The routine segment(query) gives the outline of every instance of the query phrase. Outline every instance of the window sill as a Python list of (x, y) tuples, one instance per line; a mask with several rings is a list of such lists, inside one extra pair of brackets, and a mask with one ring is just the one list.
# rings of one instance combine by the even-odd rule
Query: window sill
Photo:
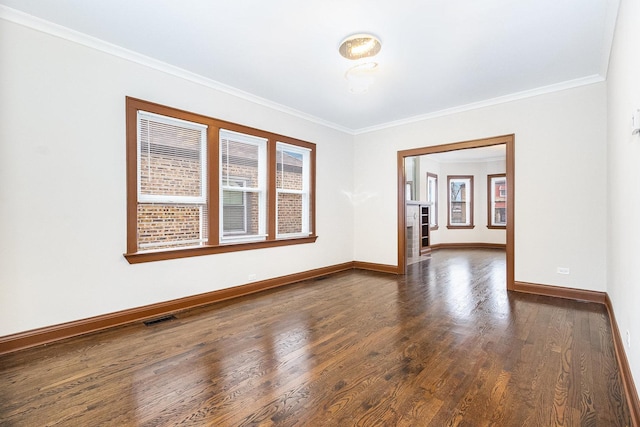
[(487, 228), (490, 229), (506, 229), (506, 226), (501, 226), (487, 225)]
[(459, 226), (447, 225), (447, 228), (450, 229), (473, 229), (476, 227), (473, 225), (463, 225)]
[(198, 256), (241, 251), (248, 250), (302, 244), (313, 243), (317, 240), (317, 236), (313, 235), (308, 237), (273, 240), (265, 241), (267, 240), (247, 243), (227, 243), (216, 246), (202, 246), (196, 247), (143, 252), (128, 253), (122, 254), (130, 264), (133, 264)]

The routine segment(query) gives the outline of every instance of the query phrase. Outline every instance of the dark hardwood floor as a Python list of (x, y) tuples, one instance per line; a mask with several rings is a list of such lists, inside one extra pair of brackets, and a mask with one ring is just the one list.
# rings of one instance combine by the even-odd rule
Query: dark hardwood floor
[(221, 426), (276, 425), (295, 426), (629, 426), (630, 418), (616, 362), (609, 323), (604, 306), (505, 291), (504, 253), (496, 250), (439, 250), (427, 261), (411, 266), (407, 277), (353, 270), (178, 314), (176, 319), (147, 326), (136, 324), (7, 355), (0, 356), (0, 426), (122, 426), (208, 425)]

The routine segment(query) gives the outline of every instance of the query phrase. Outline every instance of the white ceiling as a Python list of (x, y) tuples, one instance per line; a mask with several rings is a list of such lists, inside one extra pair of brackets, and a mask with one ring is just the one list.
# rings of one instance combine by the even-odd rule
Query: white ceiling
[[(243, 95), (352, 133), (357, 133), (414, 119), (559, 89), (601, 81), (605, 78), (619, 0), (286, 0), (0, 0), (1, 4), (183, 69)], [(357, 32), (371, 32), (382, 40), (375, 82), (366, 94), (355, 95), (349, 92), (344, 73), (353, 64), (338, 54), (338, 46), (345, 37)]]

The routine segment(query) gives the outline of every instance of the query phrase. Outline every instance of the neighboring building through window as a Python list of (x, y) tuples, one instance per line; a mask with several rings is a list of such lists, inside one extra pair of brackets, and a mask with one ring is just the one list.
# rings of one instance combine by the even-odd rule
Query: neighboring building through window
[(438, 178), (436, 174), (431, 173), (427, 172), (427, 201), (431, 203), (430, 216), (430, 229), (437, 229), (438, 227)]
[(141, 262), (212, 253), (312, 242), (316, 239), (314, 231), (315, 207), (315, 144), (151, 103), (127, 97), (127, 216), (127, 252), (124, 256), (131, 262)]
[(473, 228), (473, 176), (447, 176), (448, 186), (448, 228)]
[(488, 221), (489, 219), (488, 228), (505, 228), (507, 223), (507, 217), (506, 213), (507, 209), (507, 183), (505, 174), (497, 174), (493, 175), (488, 175)]

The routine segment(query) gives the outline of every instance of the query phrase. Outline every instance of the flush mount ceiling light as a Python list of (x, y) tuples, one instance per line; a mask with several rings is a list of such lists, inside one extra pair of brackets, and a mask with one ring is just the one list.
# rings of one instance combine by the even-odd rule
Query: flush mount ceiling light
[(368, 34), (356, 34), (348, 37), (340, 44), (339, 49), (340, 54), (344, 57), (351, 60), (357, 60), (363, 58), (375, 56), (381, 49), (381, 43), (375, 36)]

